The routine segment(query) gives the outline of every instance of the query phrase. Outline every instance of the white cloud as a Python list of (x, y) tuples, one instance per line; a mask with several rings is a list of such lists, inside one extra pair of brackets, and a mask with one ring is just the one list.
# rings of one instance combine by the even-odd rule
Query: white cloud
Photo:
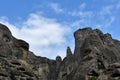
[(99, 24), (98, 22), (97, 26), (100, 27), (110, 27), (115, 20), (115, 15), (114, 17), (113, 10), (115, 9), (115, 5), (108, 5), (104, 7), (103, 7), (100, 12), (99, 14), (98, 12), (99, 18), (101, 23)]
[(58, 3), (49, 3), (49, 6), (57, 13), (62, 13), (63, 11), (63, 10)]
[(111, 16), (107, 19), (103, 19), (105, 20), (101, 22), (103, 23), (99, 23), (95, 24), (96, 29), (97, 28), (108, 27), (110, 27), (112, 25), (115, 20), (115, 17), (113, 16)]
[(105, 26), (107, 27), (111, 26), (114, 21), (115, 21), (115, 17), (113, 16), (111, 16), (109, 20), (106, 22)]
[(115, 19), (115, 17), (113, 13), (112, 15), (113, 11), (114, 7), (115, 9), (115, 5), (109, 5), (103, 7), (103, 9), (102, 7), (100, 11), (96, 13), (97, 12), (91, 11), (86, 11), (82, 9), (85, 9), (87, 5), (84, 3), (80, 5), (82, 7), (80, 9), (72, 11), (73, 12), (69, 12), (69, 16), (70, 14), (71, 16), (81, 18), (79, 19), (78, 19), (72, 23), (72, 27), (73, 26), (77, 28), (81, 27), (85, 26), (83, 27), (89, 26), (94, 27), (95, 26), (97, 28), (105, 27), (109, 27), (114, 23)]
[(102, 15), (107, 15), (111, 14), (114, 7), (113, 5), (109, 5), (104, 7), (103, 8), (100, 13)]
[(76, 27), (76, 30), (78, 28), (79, 29), (81, 27), (86, 27), (81, 25), (83, 24), (87, 24), (87, 21), (84, 19), (80, 19), (82, 20), (77, 20), (72, 23), (71, 25), (72, 27)]
[(81, 18), (88, 18), (92, 17), (93, 13), (90, 11), (78, 11), (76, 12), (77, 11), (71, 13), (72, 16), (79, 16)]
[(85, 18), (91, 18), (93, 16), (93, 12), (91, 11), (86, 10), (88, 11), (85, 10), (85, 9), (87, 5), (86, 3), (82, 3), (81, 5), (80, 3), (79, 9), (73, 10), (74, 11), (69, 11), (68, 14), (75, 17), (76, 15), (76, 17)]
[[(8, 26), (12, 32), (15, 37), (20, 38), (26, 41), (30, 44), (30, 50), (34, 52), (36, 55), (48, 57), (53, 59), (54, 58), (59, 54), (60, 56), (64, 57), (66, 53), (65, 54), (66, 50), (65, 52), (66, 45), (64, 44), (66, 44), (66, 40), (65, 36), (69, 31), (70, 29), (67, 27), (65, 27), (66, 25), (58, 23), (56, 20), (52, 19), (46, 18), (38, 14), (33, 13), (31, 14), (30, 14), (27, 20), (21, 23), (20, 22), (18, 27), (1, 18), (0, 17), (0, 22)], [(61, 52), (63, 53), (60, 53)]]
[(86, 8), (87, 4), (86, 3), (82, 3), (79, 8), (81, 9), (79, 10), (82, 10)]

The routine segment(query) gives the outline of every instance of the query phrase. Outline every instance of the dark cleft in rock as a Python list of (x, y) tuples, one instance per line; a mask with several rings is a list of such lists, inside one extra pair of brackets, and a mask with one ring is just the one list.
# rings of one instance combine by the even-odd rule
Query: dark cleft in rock
[(13, 36), (12, 35), (11, 31), (5, 25), (1, 24), (0, 25), (0, 80), (120, 80), (120, 41), (118, 40), (112, 39), (111, 35), (108, 33), (105, 34), (101, 31), (97, 29), (85, 28), (77, 30), (74, 34), (75, 40), (75, 49), (73, 53), (70, 48), (71, 47), (67, 47), (66, 52), (66, 57), (62, 60), (63, 59), (59, 56), (56, 57), (56, 60), (52, 60), (45, 57), (37, 56), (35, 56), (33, 52), (29, 51), (29, 44), (23, 40), (18, 39)]

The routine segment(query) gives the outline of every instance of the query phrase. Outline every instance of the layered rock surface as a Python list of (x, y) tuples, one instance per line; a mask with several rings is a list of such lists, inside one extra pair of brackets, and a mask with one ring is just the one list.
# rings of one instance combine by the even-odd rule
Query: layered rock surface
[(71, 47), (67, 47), (66, 53), (66, 57), (62, 60), (60, 56), (57, 56), (55, 61), (44, 57), (39, 56), (35, 56), (30, 50), (29, 52), (29, 44), (26, 42), (22, 40), (17, 39), (14, 37), (12, 35), (10, 31), (5, 25), (1, 24), (0, 25), (0, 80), (120, 80), (120, 41), (113, 39), (112, 38), (110, 34), (104, 34), (99, 30), (97, 29), (93, 30), (90, 28), (85, 28), (77, 30), (74, 34), (75, 40), (75, 50), (73, 54), (70, 48)]

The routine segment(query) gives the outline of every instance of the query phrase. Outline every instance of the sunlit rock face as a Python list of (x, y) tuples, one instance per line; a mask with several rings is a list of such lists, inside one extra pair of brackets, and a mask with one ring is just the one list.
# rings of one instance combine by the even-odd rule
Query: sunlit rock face
[(5, 25), (1, 24), (0, 25), (0, 80), (120, 80), (120, 41), (113, 39), (112, 38), (110, 34), (103, 34), (102, 31), (101, 31), (97, 29), (94, 30), (90, 28), (85, 28), (77, 30), (74, 34), (75, 40), (75, 49), (73, 53), (70, 48), (71, 47), (67, 47), (66, 52), (66, 57), (62, 60), (63, 59), (59, 56), (57, 56), (55, 60), (53, 60), (43, 57), (39, 56), (35, 56), (33, 52), (29, 51), (29, 44), (23, 40), (20, 40), (12, 36), (12, 34), (10, 30)]

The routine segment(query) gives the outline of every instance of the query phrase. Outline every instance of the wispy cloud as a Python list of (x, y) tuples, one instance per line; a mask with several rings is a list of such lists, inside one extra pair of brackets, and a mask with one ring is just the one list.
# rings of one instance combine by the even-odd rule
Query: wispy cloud
[(77, 16), (81, 18), (88, 18), (92, 17), (93, 14), (92, 11), (74, 11), (70, 13), (72, 16)]
[(63, 13), (63, 10), (58, 3), (49, 3), (49, 6), (57, 13)]
[[(99, 21), (97, 24), (97, 25), (99, 28), (102, 27), (110, 27), (115, 20), (115, 17), (113, 13), (114, 9), (116, 8), (114, 4), (113, 5), (109, 5), (105, 6), (101, 9), (100, 13), (97, 13), (97, 14)], [(99, 22), (100, 22), (100, 23), (99, 24)]]
[(91, 19), (92, 19), (94, 15), (93, 11), (86, 10), (86, 8), (89, 6), (85, 3), (83, 3), (79, 5), (78, 8), (74, 9), (76, 10), (70, 11), (69, 10), (68, 15), (72, 17), (76, 17), (77, 19), (72, 22), (71, 25), (72, 27), (76, 27), (74, 28), (76, 29), (84, 27), (88, 27), (89, 23), (90, 25)]
[(104, 15), (102, 16), (106, 15), (110, 15), (111, 14), (113, 9), (114, 9), (114, 6), (113, 5), (109, 5), (104, 7), (103, 8), (100, 12), (100, 15)]
[[(24, 40), (25, 40), (30, 43), (30, 50), (34, 52), (35, 52), (36, 55), (42, 56), (46, 56), (50, 58), (56, 58), (54, 57), (58, 55), (58, 54), (63, 57), (65, 56), (65, 52), (66, 42), (65, 34), (70, 30), (68, 27), (65, 27), (66, 25), (58, 23), (55, 19), (52, 19), (46, 18), (40, 15), (35, 13), (31, 13), (26, 21), (25, 21), (21, 23), (19, 23), (19, 26), (21, 26), (21, 28), (18, 28), (18, 26), (16, 26), (3, 19), (0, 19), (0, 22), (8, 26), (11, 30), (14, 36), (18, 37), (16, 38), (20, 38)], [(61, 52), (63, 53), (60, 53)]]
[(113, 16), (112, 15), (108, 21), (106, 21), (105, 26), (107, 27), (111, 26), (114, 21), (115, 21), (115, 17)]
[(80, 4), (79, 8), (75, 10), (71, 11), (70, 11), (67, 13), (71, 16), (82, 18), (91, 18), (93, 16), (93, 12), (92, 11), (88, 11), (87, 9), (87, 11), (85, 10), (87, 6), (87, 4), (85, 3), (81, 3), (83, 4)]
[(87, 5), (86, 3), (83, 3), (79, 6), (80, 10), (81, 10), (85, 9)]
[(110, 16), (108, 19), (104, 19), (102, 22), (98, 23), (95, 24), (95, 27), (98, 28), (105, 28), (106, 26), (106, 28), (111, 26), (115, 20), (115, 17), (114, 16)]
[(83, 27), (88, 26), (93, 26), (94, 27), (95, 26), (97, 28), (106, 27), (110, 27), (114, 22), (116, 18), (115, 17), (113, 13), (115, 12), (113, 12), (116, 7), (116, 5), (115, 4), (111, 5), (107, 5), (101, 8), (101, 10), (97, 12), (91, 11), (86, 10), (87, 6), (87, 4), (86, 3), (82, 3), (80, 6), (80, 8), (71, 12), (69, 12), (69, 16), (70, 15), (74, 17), (79, 17), (79, 19), (78, 19), (72, 23), (72, 26), (80, 27), (85, 26)]

